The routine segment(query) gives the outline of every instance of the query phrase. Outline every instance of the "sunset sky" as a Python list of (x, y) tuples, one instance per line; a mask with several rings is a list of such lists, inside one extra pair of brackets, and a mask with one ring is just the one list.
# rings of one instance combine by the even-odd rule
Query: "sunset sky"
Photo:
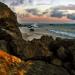
[(8, 5), (12, 10), (13, 11), (17, 14), (18, 21), (22, 23), (27, 22), (75, 22), (75, 0), (0, 0), (2, 2)]

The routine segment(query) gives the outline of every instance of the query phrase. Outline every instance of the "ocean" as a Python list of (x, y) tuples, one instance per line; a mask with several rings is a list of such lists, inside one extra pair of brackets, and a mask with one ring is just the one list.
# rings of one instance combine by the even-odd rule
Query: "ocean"
[(28, 27), (28, 29), (35, 29), (33, 30), (38, 29), (42, 29), (47, 30), (48, 33), (50, 33), (54, 34), (59, 37), (62, 37), (70, 39), (75, 39), (75, 24), (40, 24), (36, 23), (38, 24), (24, 24), (20, 26)]

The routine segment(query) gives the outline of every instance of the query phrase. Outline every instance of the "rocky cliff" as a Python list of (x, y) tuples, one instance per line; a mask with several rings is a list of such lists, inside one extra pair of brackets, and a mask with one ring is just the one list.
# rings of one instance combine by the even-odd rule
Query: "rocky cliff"
[(43, 36), (39, 39), (34, 39), (31, 41), (27, 41), (23, 40), (21, 33), (18, 27), (19, 25), (17, 21), (16, 15), (9, 9), (9, 7), (2, 3), (0, 3), (0, 12), (1, 10), (0, 15), (0, 75), (2, 74), (3, 75), (75, 75), (75, 39), (66, 39), (56, 38), (55, 40), (50, 36), (46, 36), (48, 35)]

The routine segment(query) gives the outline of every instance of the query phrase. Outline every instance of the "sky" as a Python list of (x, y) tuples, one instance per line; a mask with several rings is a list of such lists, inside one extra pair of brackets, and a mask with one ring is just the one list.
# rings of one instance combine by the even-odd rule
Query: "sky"
[(75, 22), (75, 0), (0, 0), (2, 2), (9, 6), (13, 12), (15, 12), (17, 15), (18, 22), (22, 23), (27, 22), (71, 22), (71, 23)]
[(53, 0), (53, 5), (66, 5), (71, 4), (75, 4), (75, 0)]

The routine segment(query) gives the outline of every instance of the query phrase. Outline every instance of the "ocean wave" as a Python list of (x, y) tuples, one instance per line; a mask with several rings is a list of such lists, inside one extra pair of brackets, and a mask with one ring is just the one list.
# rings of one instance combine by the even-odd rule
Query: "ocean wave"
[(68, 32), (59, 30), (50, 30), (48, 31), (52, 33), (59, 34), (61, 36), (69, 37), (74, 38), (75, 38), (75, 33)]

